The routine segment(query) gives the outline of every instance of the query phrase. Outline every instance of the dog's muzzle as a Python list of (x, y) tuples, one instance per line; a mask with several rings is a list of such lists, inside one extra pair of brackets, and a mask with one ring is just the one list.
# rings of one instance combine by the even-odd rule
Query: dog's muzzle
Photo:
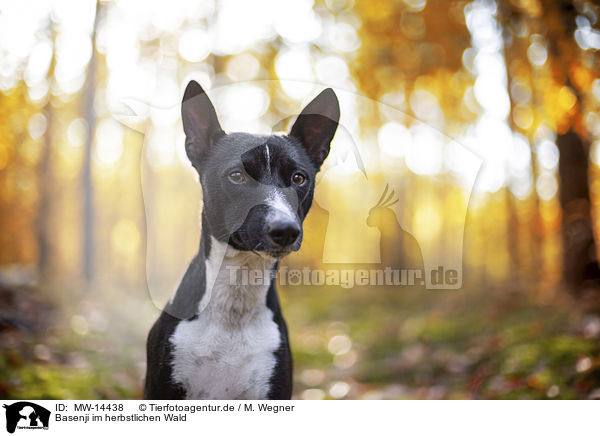
[(270, 243), (274, 249), (278, 250), (290, 248), (297, 240), (300, 234), (300, 228), (298, 224), (295, 220), (283, 218), (277, 218), (265, 224), (266, 226), (266, 233)]

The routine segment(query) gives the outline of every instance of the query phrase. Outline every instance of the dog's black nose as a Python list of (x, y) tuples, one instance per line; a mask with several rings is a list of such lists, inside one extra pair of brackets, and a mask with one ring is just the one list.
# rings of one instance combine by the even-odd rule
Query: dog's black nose
[(284, 247), (291, 245), (296, 241), (300, 233), (300, 229), (298, 225), (295, 221), (287, 220), (277, 220), (269, 224), (267, 233), (270, 240), (275, 246)]

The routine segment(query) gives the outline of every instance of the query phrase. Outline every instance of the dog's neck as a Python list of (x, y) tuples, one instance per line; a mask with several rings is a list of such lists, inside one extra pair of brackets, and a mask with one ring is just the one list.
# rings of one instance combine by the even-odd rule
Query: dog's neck
[[(266, 298), (272, 277), (276, 272), (277, 263), (275, 259), (251, 252), (241, 251), (235, 249), (228, 244), (220, 241), (208, 234), (203, 234), (202, 237), (210, 238), (210, 247), (207, 254), (204, 258), (205, 272), (205, 287), (204, 294), (198, 305), (198, 313), (202, 316), (206, 316), (230, 329), (238, 328), (250, 322), (262, 308), (266, 307)], [(253, 270), (259, 273), (259, 280), (255, 282), (252, 279)]]

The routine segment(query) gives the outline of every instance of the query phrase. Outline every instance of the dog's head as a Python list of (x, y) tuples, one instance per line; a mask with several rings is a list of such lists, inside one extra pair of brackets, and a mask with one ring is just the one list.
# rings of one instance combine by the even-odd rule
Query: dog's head
[(205, 92), (197, 82), (191, 80), (186, 89), (182, 104), (182, 117), (186, 140), (185, 146), (188, 157), (199, 174), (203, 192), (203, 224), (205, 232), (239, 250), (261, 252), (275, 258), (279, 258), (300, 248), (302, 237), (302, 223), (312, 203), (316, 175), (329, 152), (330, 144), (338, 125), (340, 113), (338, 100), (332, 89), (326, 89), (305, 107), (293, 125), (288, 135), (257, 135), (246, 133), (225, 133), (220, 126), (214, 107)]

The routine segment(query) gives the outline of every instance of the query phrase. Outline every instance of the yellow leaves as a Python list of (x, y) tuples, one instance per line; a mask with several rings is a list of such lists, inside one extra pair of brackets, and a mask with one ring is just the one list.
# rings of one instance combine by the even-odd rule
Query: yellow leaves
[(389, 19), (390, 16), (393, 15), (394, 7), (393, 3), (386, 0), (375, 0), (367, 1), (363, 0), (356, 3), (356, 8), (360, 13), (363, 18), (370, 21), (383, 21)]
[(401, 22), (401, 28), (404, 35), (408, 38), (414, 40), (418, 40), (422, 39), (425, 35), (425, 22), (421, 14), (406, 13), (402, 15)]
[(44, 143), (40, 141), (35, 141), (31, 139), (26, 139), (20, 146), (19, 153), (23, 161), (23, 163), (29, 166), (33, 166), (37, 165), (40, 159), (42, 152), (43, 147), (45, 147)]
[(526, 13), (532, 17), (539, 17), (542, 11), (541, 6), (538, 0), (512, 0), (511, 3), (517, 8)]
[(416, 79), (414, 83), (414, 89), (421, 89), (426, 90), (431, 93), (439, 97), (442, 93), (443, 89), (442, 88), (447, 82), (447, 80), (438, 80), (441, 79), (449, 79), (448, 75), (438, 75), (438, 77), (434, 77), (433, 75), (428, 75), (424, 76), (421, 76)]
[(548, 87), (539, 87), (546, 90), (543, 95), (544, 109), (546, 114), (546, 118), (555, 128), (559, 134), (567, 131), (572, 124), (573, 118), (578, 114), (579, 106), (577, 98), (573, 92), (569, 87), (553, 81), (548, 81)]
[(585, 67), (578, 63), (571, 65), (569, 72), (569, 77), (571, 81), (581, 92), (585, 92), (589, 90), (593, 81), (595, 78), (591, 70)]
[(562, 211), (556, 197), (551, 198), (551, 199), (541, 202), (539, 211), (542, 228), (544, 232), (549, 233), (555, 233), (561, 228)]
[(4, 172), (2, 180), (2, 189), (0, 192), (0, 198), (7, 203), (18, 204), (18, 207), (28, 207), (34, 204), (38, 196), (38, 191), (35, 182), (35, 174), (30, 168), (10, 167)]
[(573, 92), (566, 86), (563, 86), (560, 90), (558, 94), (558, 102), (561, 108), (566, 112), (570, 112), (577, 102), (577, 99)]
[(533, 125), (534, 117), (534, 113), (531, 107), (522, 105), (516, 105), (513, 109), (512, 114), (513, 120), (516, 126), (523, 130), (527, 130)]
[[(360, 90), (373, 98), (378, 98), (396, 87), (399, 78), (409, 82), (422, 76), (435, 75), (437, 70), (444, 70), (452, 74), (462, 69), (462, 52), (470, 44), (470, 36), (465, 24), (463, 11), (465, 3), (442, 0), (429, 0), (425, 2), (397, 2), (378, 0), (371, 1), (361, 0), (355, 4), (353, 11), (363, 23), (358, 30), (361, 45), (351, 66), (352, 73), (357, 80)], [(462, 95), (465, 88), (451, 92)]]
[(531, 67), (529, 63), (525, 60), (521, 59), (515, 59), (510, 61), (509, 68), (509, 73), (513, 78), (517, 78), (523, 82), (527, 82), (527, 78), (531, 75)]
[(5, 168), (6, 168), (9, 162), (9, 153), (7, 144), (3, 143), (0, 143), (0, 171), (1, 171)]

